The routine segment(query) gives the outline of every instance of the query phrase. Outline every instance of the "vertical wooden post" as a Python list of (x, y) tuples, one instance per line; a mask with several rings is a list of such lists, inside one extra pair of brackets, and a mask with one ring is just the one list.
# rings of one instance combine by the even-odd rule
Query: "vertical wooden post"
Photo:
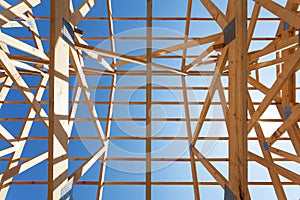
[(68, 174), (68, 137), (67, 133), (68, 121), (68, 106), (69, 86), (68, 82), (69, 72), (69, 46), (67, 42), (63, 40), (62, 36), (63, 18), (67, 20), (69, 19), (69, 0), (51, 0), (50, 5), (50, 76), (49, 99), (49, 135), (48, 146), (49, 150), (48, 179), (48, 200), (57, 200), (61, 198), (61, 190), (67, 182)]
[(152, 114), (151, 115), (152, 94), (152, 0), (147, 0), (147, 34), (146, 55), (147, 53), (146, 60), (147, 63), (146, 68), (146, 200), (151, 200), (151, 169), (152, 171), (151, 164), (151, 152), (152, 124), (151, 120)]
[(228, 53), (229, 67), (229, 119), (230, 123), (229, 128), (229, 186), (232, 191), (238, 200), (243, 200), (248, 199), (247, 178), (247, 1), (237, 0), (239, 1), (229, 1), (229, 22), (235, 19), (235, 38), (229, 45)]

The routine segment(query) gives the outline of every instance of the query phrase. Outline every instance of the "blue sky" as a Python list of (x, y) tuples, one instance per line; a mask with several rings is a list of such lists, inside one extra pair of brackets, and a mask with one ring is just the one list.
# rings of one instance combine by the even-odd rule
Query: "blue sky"
[[(127, 171), (144, 171), (145, 161), (109, 161), (105, 176), (105, 181), (145, 181), (145, 172), (133, 173)], [(159, 181), (192, 182), (190, 163), (185, 161), (173, 163), (165, 163), (153, 160), (152, 167), (158, 169), (152, 173), (152, 181)], [(145, 85), (145, 76), (125, 76), (117, 78), (117, 86), (135, 86), (131, 89), (116, 89), (115, 101), (120, 103), (125, 101), (144, 102), (146, 90), (137, 88)], [(108, 158), (122, 157), (145, 158), (145, 141), (141, 140), (115, 140), (109, 143)], [(189, 158), (187, 141), (164, 141), (152, 140), (153, 157), (174, 158), (174, 157)], [(114, 185), (105, 185), (104, 190), (104, 200), (119, 199), (141, 200), (145, 198), (145, 185), (130, 185), (126, 186)], [(113, 17), (146, 17), (146, 0), (112, 0)], [(152, 190), (153, 200), (167, 199), (178, 200), (186, 199), (187, 200), (194, 199), (192, 185), (183, 186), (153, 185)], [(153, 17), (186, 17), (187, 2), (182, 0), (153, 0)], [(7, 200), (29, 199), (34, 200), (46, 199), (47, 193), (47, 185), (11, 185)], [(145, 121), (112, 121), (111, 136), (145, 136)], [(117, 37), (132, 36), (145, 36), (146, 20), (136, 21), (114, 21), (114, 32)], [(153, 136), (187, 136), (185, 122), (162, 122), (158, 120), (153, 122)], [(173, 37), (184, 37), (185, 21), (161, 21), (155, 20), (152, 25), (156, 28), (153, 32), (155, 36), (163, 35)], [(83, 37), (109, 37), (109, 27), (107, 21), (101, 21), (83, 21), (77, 26), (84, 31)], [(99, 141), (73, 141), (69, 142), (69, 157), (89, 157), (100, 145)], [(113, 118), (145, 118), (145, 104), (126, 106), (115, 104)], [(221, 31), (215, 22), (209, 21), (191, 21), (190, 37), (201, 37), (216, 33)], [(153, 112), (153, 118), (184, 117), (184, 105), (153, 105)], [(47, 180), (47, 160), (15, 177), (14, 180)], [(118, 52), (136, 55), (145, 53), (145, 41), (133, 41), (129, 43), (121, 40), (116, 40), (116, 48)], [(28, 105), (6, 104), (0, 110), (0, 118), (22, 118), (26, 117), (29, 107)], [(183, 102), (182, 90), (165, 90), (153, 90), (153, 101), (166, 101)], [(272, 186), (248, 186), (253, 200), (262, 199), (275, 200), (276, 196)], [(254, 162), (249, 162), (249, 181), (270, 181), (268, 170)], [(47, 150), (47, 141), (33, 141), (27, 141), (22, 157), (33, 157)], [(208, 136), (228, 136), (223, 122), (205, 122), (202, 135)], [(73, 192), (75, 200), (96, 198), (97, 186), (75, 185)], [(92, 122), (81, 121), (75, 123), (71, 136), (97, 136)], [(277, 22), (258, 22), (254, 37), (273, 37), (277, 29)], [(223, 189), (219, 186), (199, 186), (201, 199), (223, 199)], [(224, 157), (228, 156), (228, 142), (220, 140), (215, 143), (207, 153), (207, 157), (211, 158)], [(181, 80), (179, 76), (153, 76), (154, 86), (181, 86)], [(99, 0), (87, 16), (92, 17), (107, 17), (106, 0)], [(266, 86), (271, 86), (275, 78), (275, 66), (261, 70), (260, 76)], [(107, 86), (111, 85), (111, 76), (88, 76), (89, 85)], [(23, 122), (18, 120), (12, 122), (2, 121), (0, 123), (15, 136), (19, 135)], [(198, 0), (193, 0), (192, 17), (210, 17), (208, 13)], [(99, 176), (100, 161), (95, 164), (80, 180), (97, 181)], [(35, 121), (29, 135), (47, 137), (47, 130), (41, 122)], [(100, 102), (109, 101), (109, 89), (92, 90), (93, 100)], [(208, 86), (211, 79), (205, 76), (200, 79), (196, 77), (187, 77), (188, 86)], [(31, 37), (30, 32), (25, 28), (16, 28), (12, 29), (0, 29), (5, 33), (16, 37), (20, 36)], [(297, 200), (300, 195), (300, 186), (283, 186), (289, 200)], [(42, 16), (49, 15), (49, 0), (45, 1), (32, 10), (35, 16)], [(198, 181), (215, 181), (201, 164), (197, 162)], [(49, 20), (37, 20), (41, 37), (49, 37)], [(204, 101), (206, 93), (200, 90), (188, 91), (189, 101)], [(181, 43), (182, 39), (170, 41), (153, 41), (153, 47), (157, 49)], [(158, 63), (180, 68), (181, 59), (153, 59)], [(17, 89), (11, 89), (6, 101), (26, 101)], [(228, 175), (228, 162), (211, 162), (227, 179)], [(261, 124), (267, 136), (271, 134), (278, 127), (278, 123), (265, 122)], [(106, 118), (108, 108), (107, 104), (97, 104), (96, 108), (100, 118)], [(199, 115), (202, 105), (190, 105), (190, 112), (191, 118), (196, 119)], [(40, 77), (22, 76), (28, 85), (35, 86), (39, 85)], [(220, 107), (215, 105), (208, 115), (213, 118), (223, 118)], [(277, 162), (299, 174), (300, 172), (299, 165), (289, 162)], [(274, 146), (293, 152), (289, 141), (278, 141)], [(250, 45), (250, 50), (260, 49), (270, 41), (255, 41)], [(88, 41), (89, 44), (103, 48), (109, 48), (109, 41)], [(258, 141), (249, 141), (249, 150), (261, 154)], [(69, 164), (69, 175), (84, 162), (71, 160)], [(80, 105), (77, 117), (89, 117), (86, 105)], [(102, 69), (104, 68), (91, 59), (85, 59), (85, 66)], [(136, 64), (127, 64), (119, 69), (144, 69), (144, 67)], [(193, 48), (188, 51), (189, 55), (199, 54), (207, 46)], [(264, 96), (258, 92), (250, 92), (254, 101), (260, 101)], [(270, 106), (263, 117), (268, 118), (274, 116), (275, 108)], [(225, 1), (214, 0), (222, 11), (227, 10)], [(270, 13), (263, 9), (259, 17), (275, 17)], [(8, 161), (0, 160), (0, 171), (4, 171)], [(46, 53), (49, 49), (49, 42), (44, 39), (43, 43)], [(22, 54), (24, 53), (10, 47), (11, 54)], [(7, 145), (6, 141), (0, 140), (0, 149), (4, 149)], [(75, 86), (77, 82), (74, 77), (70, 77), (70, 85)], [(46, 89), (42, 101), (48, 101), (48, 91)], [(202, 142), (196, 144), (199, 150), (206, 147)], [(75, 8), (83, 1), (73, 0), (73, 4)], [(252, 11), (253, 2), (249, 1), (249, 17)], [(194, 131), (196, 124), (196, 120), (190, 124)], [(16, 4), (18, 0), (7, 0), (11, 4)], [(227, 86), (227, 79), (223, 78), (223, 87)], [(106, 121), (101, 121), (102, 128), (105, 130)], [(74, 94), (74, 90), (70, 90), (70, 101)], [(300, 95), (298, 90), (296, 99), (299, 103)], [(34, 45), (32, 41), (24, 40), (28, 44)], [(48, 110), (47, 105), (42, 105), (43, 109)], [(251, 132), (249, 136), (255, 136), (255, 132)], [(286, 1), (282, 0), (275, 2), (283, 3)], [(212, 66), (207, 66), (208, 69), (213, 70)], [(179, 56), (181, 51), (174, 54)], [(33, 94), (36, 89), (32, 89)], [(217, 96), (214, 101), (218, 101)]]

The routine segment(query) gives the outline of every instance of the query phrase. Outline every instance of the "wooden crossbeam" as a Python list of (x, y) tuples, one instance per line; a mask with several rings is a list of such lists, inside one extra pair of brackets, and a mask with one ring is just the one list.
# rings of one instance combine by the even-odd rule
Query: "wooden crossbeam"
[(195, 59), (189, 64), (182, 69), (186, 72), (187, 72), (191, 70), (191, 69), (202, 61), (206, 58), (210, 56), (214, 51), (215, 50), (214, 48), (214, 44), (210, 46), (206, 49)]
[(275, 172), (281, 175), (295, 183), (299, 185), (300, 185), (300, 175), (293, 172), (289, 170), (285, 169), (285, 168), (273, 163), (271, 163), (267, 161), (261, 157), (251, 152), (248, 152), (248, 155), (250, 159), (252, 159), (258, 163), (268, 168), (269, 168)]
[(278, 51), (292, 47), (293, 48), (295, 48), (298, 43), (299, 39), (298, 36), (292, 36), (294, 37), (286, 38), (287, 39), (278, 38), (273, 41), (261, 50), (254, 52), (252, 52), (248, 53), (248, 62), (250, 62), (250, 63), (257, 60), (261, 57), (265, 56), (269, 54), (278, 52)]
[(200, 0), (203, 5), (204, 5), (207, 10), (216, 21), (221, 28), (223, 29), (227, 26), (228, 22), (227, 18), (219, 8), (210, 0)]
[(27, 53), (34, 56), (38, 58), (40, 58), (44, 60), (49, 60), (48, 56), (41, 50), (33, 47), (25, 43), (10, 36), (4, 33), (1, 33), (0, 31), (0, 41), (8, 45)]
[(2, 5), (5, 5), (3, 6), (8, 8), (6, 9), (1, 11), (0, 14), (0, 27), (1, 27), (13, 19), (17, 17), (27, 20), (27, 17), (24, 15), (22, 14), (28, 11), (32, 8), (36, 6), (42, 2), (44, 0), (22, 0), (22, 1), (12, 6), (8, 7), (10, 5), (3, 1), (2, 0)]
[(228, 56), (228, 47), (225, 47), (222, 52), (217, 64), (215, 72), (212, 80), (207, 94), (205, 100), (205, 102), (202, 108), (193, 136), (192, 143), (194, 146), (199, 135), (203, 125), (211, 103), (214, 95), (217, 88), (217, 79), (220, 79), (220, 75), (226, 63)]
[[(17, 149), (15, 151), (11, 156), (9, 162), (7, 166), (7, 169), (11, 169), (17, 166), (21, 157), (22, 153), (27, 141), (26, 139), (29, 135), (31, 128), (33, 124), (33, 121), (27, 120), (30, 118), (34, 118), (36, 114), (33, 108), (30, 108), (27, 115), (21, 130), (20, 131), (20, 135), (17, 139), (18, 143)], [(49, 76), (46, 74), (42, 74), (42, 78), (40, 82), (35, 95), (35, 99), (39, 101), (41, 100), (46, 88), (46, 86), (48, 82)], [(0, 191), (0, 197), (6, 198), (9, 188), (10, 184), (13, 179), (12, 177), (5, 180), (5, 181), (1, 179), (0, 180), (3, 184), (3, 186)]]
[(258, 4), (268, 10), (281, 19), (288, 23), (292, 26), (296, 28), (300, 28), (300, 17), (297, 13), (286, 9), (277, 3), (273, 1), (267, 0), (254, 0), (254, 2)]
[[(248, 83), (252, 85), (254, 88), (267, 95), (270, 90), (269, 88), (268, 88), (264, 85), (253, 78), (254, 77), (248, 76)], [(278, 103), (281, 103), (282, 101), (282, 97), (281, 99), (280, 95), (276, 94), (273, 99), (275, 101)]]
[(288, 56), (280, 58), (275, 58), (275, 59), (262, 62), (257, 62), (253, 64), (249, 64), (248, 67), (248, 69), (249, 71), (261, 69), (267, 67), (274, 65), (281, 64), (288, 61), (290, 57), (291, 56)]
[(34, 97), (34, 96), (31, 92), (28, 86), (22, 78), (16, 68), (12, 63), (3, 50), (0, 50), (0, 66), (5, 70), (8, 75), (13, 81), (17, 86), (20, 91), (27, 101), (32, 107), (35, 111), (37, 115), (41, 118), (45, 126), (48, 127), (49, 125), (48, 116), (44, 110)]
[[(298, 7), (297, 0), (287, 0), (285, 7), (286, 10), (297, 11)], [(276, 36), (280, 37), (284, 31), (283, 29), (284, 23), (285, 22), (281, 20), (277, 30)]]
[[(90, 57), (94, 59), (100, 64), (108, 70), (112, 72), (114, 72), (114, 69), (112, 67), (104, 58), (97, 54), (89, 52), (86, 53), (90, 56)], [(82, 38), (77, 35), (79, 34), (75, 34), (76, 39), (77, 39), (80, 44), (88, 45)], [(114, 52), (113, 50), (112, 52)]]
[(250, 21), (247, 32), (248, 36), (247, 34), (247, 49), (249, 49), (254, 32), (257, 22), (257, 21), (261, 7), (257, 4), (255, 4), (253, 9)]
[[(77, 44), (76, 43), (75, 48), (88, 52), (96, 53), (106, 57), (115, 58), (126, 61), (143, 65), (146, 65), (147, 63), (145, 60), (141, 59), (131, 56), (123, 55), (119, 53), (114, 52), (102, 49), (87, 45), (81, 44)], [(152, 66), (172, 72), (178, 74), (182, 75), (186, 75), (186, 73), (176, 69), (163, 65), (152, 62)]]
[[(1, 173), (0, 175), (0, 179), (3, 181), (7, 180), (8, 179), (29, 169), (40, 163), (48, 158), (48, 152), (45, 152), (29, 160), (6, 171)], [(2, 184), (1, 187), (3, 187)]]
[(80, 177), (81, 177), (93, 166), (95, 162), (99, 161), (98, 160), (104, 153), (107, 149), (107, 143), (105, 143), (102, 147), (97, 150), (90, 158), (74, 171), (69, 177), (69, 182), (74, 182), (78, 181)]
[(275, 143), (277, 139), (283, 135), (293, 124), (297, 123), (300, 118), (300, 106), (298, 105), (296, 106), (294, 106), (293, 112), (291, 114), (281, 125), (268, 139), (267, 141), (269, 146), (270, 146)]
[[(265, 137), (262, 129), (259, 123), (256, 123), (254, 126), (255, 131), (258, 139), (259, 140), (259, 144), (265, 160), (271, 163), (274, 163), (273, 159), (270, 153), (270, 152), (265, 149), (264, 142), (266, 142), (266, 138)], [(273, 171), (269, 168), (268, 169), (269, 173), (272, 181), (273, 182), (273, 186), (274, 188), (278, 199), (281, 199), (286, 200), (287, 198), (284, 191), (282, 184), (278, 175), (278, 174)], [(255, 111), (253, 103), (249, 93), (248, 91), (248, 108), (251, 118)]]
[[(222, 36), (222, 33), (216, 33), (218, 34), (209, 35), (209, 36), (197, 39), (193, 39), (193, 40), (182, 43), (168, 47), (154, 51), (152, 53), (152, 57), (155, 58), (162, 55), (180, 50), (182, 50), (193, 47), (209, 43), (214, 42)], [(113, 67), (117, 67), (131, 62), (125, 61), (121, 61), (113, 65)], [(142, 59), (146, 58), (146, 54), (144, 54), (140, 56), (135, 56), (135, 58), (139, 58)]]
[(223, 189), (224, 189), (227, 184), (228, 186), (228, 181), (206, 158), (194, 147), (193, 146), (192, 152), (193, 150), (194, 154), (201, 163), (208, 171), (214, 178)]
[(300, 55), (297, 50), (291, 58), (287, 63), (287, 66), (283, 69), (281, 74), (280, 75), (274, 83), (269, 91), (263, 100), (261, 104), (257, 109), (248, 123), (248, 133), (249, 133), (253, 126), (266, 109), (267, 108), (269, 104), (273, 99), (286, 81), (300, 64)]
[(96, 129), (97, 133), (98, 134), (102, 144), (107, 140), (102, 129), (100, 122), (97, 120), (98, 116), (96, 109), (92, 102), (92, 98), (90, 93), (88, 87), (87, 81), (83, 72), (83, 70), (79, 59), (79, 55), (77, 51), (71, 47), (70, 50), (71, 59), (75, 69), (79, 83), (86, 103), (88, 107), (88, 109)]
[[(13, 37), (0, 31), (0, 109), (5, 105), (13, 106), (18, 104), (30, 106), (28, 114), (24, 117), (1, 117), (0, 120), (15, 121), (25, 121), (18, 137), (6, 130), (4, 125), (0, 125), (0, 136), (3, 142), (7, 141), (13, 146), (0, 150), (0, 161), (8, 162), (5, 172), (0, 173), (0, 200), (6, 199), (10, 185), (17, 184), (48, 184), (48, 200), (61, 199), (60, 194), (65, 185), (71, 183), (85, 185), (94, 185), (97, 189), (97, 199), (102, 200), (104, 185), (142, 185), (145, 189), (145, 199), (151, 200), (153, 185), (187, 185), (194, 188), (194, 198), (200, 200), (199, 185), (219, 185), (223, 188), (229, 187), (238, 199), (250, 199), (247, 185), (272, 185), (278, 199), (287, 200), (283, 185), (299, 185), (300, 176), (277, 163), (289, 161), (300, 163), (299, 106), (296, 101), (296, 81), (295, 74), (300, 68), (299, 35), (295, 35), (300, 27), (298, 8), (300, 0), (288, 0), (285, 7), (281, 6), (273, 0), (255, 0), (251, 17), (247, 19), (247, 15), (245, 5), (247, 1), (228, 0), (225, 15), (213, 0), (199, 0), (213, 17), (192, 17), (192, 0), (188, 0), (186, 17), (152, 17), (152, 0), (147, 0), (147, 17), (114, 17), (112, 13), (112, 0), (106, 0), (107, 10), (107, 17), (86, 17), (97, 0), (83, 0), (80, 6), (74, 11), (72, 1), (50, 0), (51, 16), (33, 16), (32, 8), (43, 0), (20, 0), (16, 5), (10, 5), (6, 0), (0, 0), (0, 5), (4, 10), (0, 11), (0, 27), (4, 28), (27, 27), (32, 37)], [(229, 157), (205, 158), (195, 147), (196, 141), (214, 140), (213, 136), (201, 137), (204, 122), (225, 122), (227, 127), (229, 136), (217, 138), (229, 144)], [(49, 141), (49, 166), (48, 181), (13, 181), (14, 176), (48, 159), (47, 152), (32, 158), (20, 157), (28, 140), (37, 141)], [(145, 181), (105, 181), (106, 161), (138, 161), (146, 163)], [(62, 18), (74, 28), (83, 20), (100, 20), (108, 22), (109, 37), (82, 37), (80, 31), (75, 31), (75, 44), (72, 48), (61, 38)], [(188, 182), (152, 181), (152, 162), (189, 162), (191, 168), (192, 180)], [(138, 88), (145, 91), (146, 101), (123, 102), (114, 100), (115, 89), (133, 89), (135, 86), (116, 86), (117, 76), (129, 76), (134, 79), (138, 76), (146, 77), (146, 85)], [(145, 141), (146, 155), (142, 158), (134, 158), (108, 157), (107, 148), (108, 140), (122, 140)], [(190, 146), (190, 158), (167, 158), (163, 157), (153, 158), (151, 154), (153, 141), (185, 140)], [(181, 86), (172, 86), (167, 89), (183, 90), (183, 102), (153, 101), (152, 97), (154, 90), (164, 91), (166, 87), (152, 85), (152, 76), (181, 78)], [(152, 20), (185, 20), (185, 35), (180, 37), (152, 37)], [(114, 20), (138, 20), (147, 22), (147, 35), (142, 37), (114, 37)], [(111, 121), (129, 121), (146, 122), (146, 136), (140, 137), (110, 136)], [(151, 137), (151, 127), (153, 121), (186, 123), (187, 136), (165, 137)], [(68, 157), (68, 140), (100, 140), (103, 144), (91, 157)], [(147, 42), (146, 54), (133, 56), (116, 53), (115, 40), (141, 40)], [(188, 34), (192, 21), (215, 21), (221, 27), (222, 32), (195, 39)], [(113, 104), (129, 106), (137, 105), (146, 107), (146, 116), (131, 118), (113, 117)], [(151, 117), (151, 105), (165, 105), (184, 106), (185, 117)], [(271, 182), (247, 181), (247, 161), (256, 162), (268, 169)], [(74, 122), (94, 120), (99, 137), (83, 137), (71, 136)], [(280, 22), (276, 37), (253, 37), (257, 24), (260, 20), (276, 22)], [(262, 68), (277, 69), (278, 76), (271, 88), (267, 88), (260, 76)], [(102, 161), (98, 181), (78, 181), (97, 161)], [(212, 78), (210, 87), (195, 86), (186, 87), (186, 77), (199, 77), (203, 75)], [(199, 160), (217, 182), (202, 182), (198, 180), (196, 164)], [(112, 78), (111, 85), (99, 86), (87, 86), (87, 76), (103, 76)], [(112, 91), (108, 101), (92, 101), (88, 88)], [(49, 137), (29, 136), (34, 122), (42, 122), (48, 129)], [(36, 20), (49, 20), (51, 25), (50, 37), (40, 37)], [(181, 60), (181, 70), (152, 62), (153, 58)], [(205, 100), (190, 102), (188, 98), (188, 90), (209, 91)], [(279, 122), (277, 131), (266, 139), (261, 125), (265, 122)], [(208, 109), (213, 105), (221, 105), (225, 118), (207, 118)], [(270, 146), (278, 140), (287, 141), (293, 145), (296, 154)], [(224, 35), (229, 22), (234, 22), (236, 27), (235, 38), (228, 43), (224, 42)], [(281, 118), (260, 118), (270, 105), (276, 105)], [(159, 40), (166, 41), (182, 40), (177, 44), (156, 50), (152, 49), (152, 43)], [(249, 140), (259, 142), (263, 157), (247, 151), (247, 144)], [(96, 48), (83, 40), (97, 41), (110, 39), (110, 50)], [(227, 180), (222, 173), (213, 166), (213, 162), (228, 162), (229, 175)], [(83, 58), (93, 58), (106, 69), (94, 69), (83, 65)], [(92, 117), (76, 117), (78, 104), (86, 104)], [(263, 48), (250, 52), (248, 51), (251, 41), (272, 41)], [(187, 55), (188, 48), (209, 44), (207, 49), (199, 55)], [(84, 162), (72, 175), (68, 177), (68, 164), (71, 160)], [(9, 92), (19, 89), (26, 101), (7, 99)], [(199, 118), (190, 117), (190, 105), (203, 105)], [(133, 63), (145, 66), (145, 70), (123, 70), (119, 67), (129, 63)], [(265, 96), (262, 101), (252, 102), (249, 91), (261, 91)], [(260, 18), (258, 14), (263, 7), (279, 17)], [(27, 85), (23, 75), (41, 79), (39, 85)], [(107, 116), (98, 117), (95, 105), (108, 107)], [(11, 55), (7, 46), (23, 51), (26, 55)], [(285, 106), (292, 106), (292, 114), (287, 118), (283, 118)], [(45, 52), (42, 44), (50, 39), (50, 54)], [(80, 80), (76, 86), (69, 86), (69, 76)], [(219, 102), (211, 102), (216, 90), (218, 90)], [(215, 70), (206, 71), (205, 67), (210, 64), (216, 65)], [(246, 137), (253, 127), (257, 136)], [(49, 99), (42, 99), (43, 93), (49, 89)], [(49, 106), (49, 118), (41, 105)], [(280, 174), (293, 182), (280, 181)], [(283, 31), (283, 21), (292, 26)], [(100, 121), (106, 123), (105, 133), (101, 129)], [(197, 122), (193, 136), (191, 122)], [(223, 77), (225, 85), (228, 77), (229, 85), (222, 88)], [(67, 95), (74, 90), (72, 102)], [(204, 66), (204, 70), (195, 70), (195, 66)], [(182, 55), (168, 55), (182, 50)], [(264, 59), (264, 57), (276, 55), (276, 58)], [(195, 59), (190, 63), (186, 63), (187, 58)], [(286, 131), (289, 137), (281, 137)], [(162, 70), (152, 71), (154, 67)], [(80, 100), (81, 94), (86, 100)], [(218, 55), (211, 55), (215, 50)], [(280, 157), (272, 157), (273, 153)], [(49, 74), (51, 80), (48, 86)], [(37, 90), (35, 95), (31, 90)], [(34, 45), (27, 44), (34, 41)]]
[(298, 163), (300, 163), (300, 157), (285, 151), (281, 150), (277, 148), (271, 147), (269, 147), (269, 148), (268, 152), (269, 151), (280, 156), (285, 158), (289, 160), (290, 161), (294, 161)]

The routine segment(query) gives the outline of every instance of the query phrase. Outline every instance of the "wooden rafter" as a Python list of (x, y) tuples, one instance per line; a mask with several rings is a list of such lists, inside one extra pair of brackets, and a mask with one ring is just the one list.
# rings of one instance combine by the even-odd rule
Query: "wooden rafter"
[[(80, 5), (74, 8), (71, 0), (50, 0), (50, 16), (36, 14), (37, 5), (44, 4), (43, 0), (23, 0), (11, 5), (10, 1), (0, 0), (0, 112), (16, 106), (27, 107), (28, 112), (21, 116), (10, 116), (5, 113), (0, 118), (0, 140), (7, 145), (0, 148), (0, 165), (5, 162), (6, 168), (0, 175), (0, 200), (9, 198), (11, 185), (48, 184), (48, 200), (60, 199), (62, 190), (71, 184), (95, 186), (97, 200), (104, 199), (105, 186), (124, 186), (139, 185), (145, 188), (145, 199), (152, 200), (153, 186), (193, 186), (194, 199), (199, 200), (205, 192), (199, 186), (214, 186), (224, 188), (226, 197), (229, 188), (238, 200), (255, 198), (254, 190), (256, 186), (273, 186), (277, 199), (284, 200), (289, 197), (283, 187), (300, 185), (300, 176), (283, 163), (291, 162), (297, 166), (300, 162), (299, 100), (297, 95), (300, 89), (296, 78), (300, 68), (299, 41), (300, 16), (298, 12), (300, 0), (287, 0), (284, 6), (273, 0), (254, 0), (251, 17), (247, 17), (246, 1), (227, 0), (223, 3), (211, 0), (199, 0), (200, 4), (196, 4), (191, 0), (186, 1), (186, 16), (153, 16), (156, 8), (151, 0), (145, 1), (147, 16), (135, 16), (134, 11), (126, 16), (116, 16), (115, 0), (98, 1), (94, 0), (82, 0)], [(133, 162), (143, 162), (145, 166), (145, 181), (106, 181), (108, 161)], [(189, 163), (191, 176), (190, 181), (155, 181), (153, 177), (153, 162), (174, 162)], [(110, 157), (108, 145), (110, 141), (125, 141), (145, 142), (145, 157)], [(185, 142), (189, 157), (157, 157), (152, 155), (154, 142), (174, 141)], [(185, 29), (181, 36), (160, 36), (152, 33), (153, 22), (185, 22)], [(186, 124), (186, 135), (166, 136), (152, 135), (154, 122), (169, 123), (173, 122)], [(217, 157), (204, 156), (202, 150), (196, 149), (199, 143), (216, 140), (228, 144), (230, 155)], [(146, 136), (115, 135), (114, 122), (145, 122)], [(96, 141), (102, 144), (92, 155), (76, 157), (68, 154), (70, 148), (69, 141)], [(14, 177), (48, 161), (48, 180), (15, 180)], [(144, 22), (145, 36), (121, 36), (114, 34), (119, 31), (119, 22)], [(116, 46), (119, 41), (138, 41), (144, 41), (146, 54), (118, 53)], [(248, 180), (247, 171), (247, 162), (256, 163), (267, 170), (271, 180), (266, 182)], [(183, 107), (184, 115), (179, 117), (171, 116), (163, 116), (153, 117), (152, 109), (154, 105)], [(98, 135), (81, 137), (74, 135), (74, 123), (91, 120), (96, 128)], [(132, 107), (137, 106), (146, 108), (143, 116), (131, 117), (116, 116), (117, 110), (112, 108), (116, 105)], [(210, 135), (204, 136), (206, 122), (226, 124), (228, 136), (214, 137)], [(140, 93), (144, 93), (145, 100), (124, 102), (114, 98), (116, 92), (136, 89)], [(196, 22), (215, 22), (215, 33), (192, 35), (191, 31)], [(89, 36), (86, 32), (87, 26), (83, 22), (106, 22), (107, 35), (102, 35), (103, 27), (97, 27), (101, 34), (96, 36)], [(155, 101), (156, 91), (162, 92), (167, 90), (181, 92), (183, 98), (177, 102), (166, 99)], [(48, 142), (48, 151), (39, 152), (32, 156), (25, 155), (26, 149), (32, 144), (27, 141)], [(267, 22), (277, 22), (274, 35), (266, 34), (257, 37), (256, 32), (261, 24)], [(100, 171), (98, 180), (79, 180), (96, 162), (100, 162)], [(124, 77), (134, 80), (143, 77), (146, 84), (138, 87), (134, 85), (119, 85), (118, 80)], [(216, 181), (202, 181), (196, 164), (201, 164)], [(48, 138), (44, 135), (30, 135), (36, 123), (41, 123), (48, 132)], [(157, 85), (152, 81), (157, 79), (168, 81), (169, 78), (181, 78), (179, 85)], [(109, 91), (106, 100), (91, 98), (90, 90)], [(103, 76), (104, 85), (89, 85), (88, 76)], [(98, 9), (97, 5), (106, 7), (106, 16), (87, 15), (93, 9)], [(79, 105), (87, 105), (90, 116), (78, 117), (76, 113)], [(214, 166), (214, 162), (228, 163), (228, 177)], [(70, 175), (68, 171), (68, 163), (81, 160), (82, 164)], [(209, 110), (218, 105), (222, 108), (221, 117), (209, 116)], [(250, 141), (256, 142), (261, 155), (249, 151), (246, 144)], [(86, 67), (85, 58), (92, 58), (104, 68)], [(172, 43), (160, 49), (152, 49), (152, 44), (159, 41)], [(193, 99), (188, 95), (192, 92), (206, 93), (205, 99)], [(21, 122), (22, 126), (18, 133), (9, 127), (9, 122)], [(180, 61), (179, 68), (175, 68), (172, 64), (159, 64), (164, 60)], [(206, 9), (210, 17), (193, 16), (195, 11), (201, 13), (201, 9)], [(104, 40), (110, 40), (110, 46), (99, 48), (94, 45)], [(38, 30), (50, 22), (50, 36)], [(209, 86), (197, 85), (203, 75), (210, 81)], [(190, 49), (204, 45), (204, 52), (190, 53)], [(290, 144), (291, 150), (275, 145), (277, 141)], [(276, 17), (264, 17), (261, 8), (270, 11)], [(128, 64), (144, 65), (144, 70), (131, 69)], [(272, 132), (264, 128), (264, 122), (275, 124)], [(191, 116), (191, 111), (194, 106), (200, 109), (199, 116)], [(275, 72), (266, 83), (264, 70)], [(28, 35), (15, 34), (16, 28), (28, 31)], [(16, 91), (23, 95), (24, 99), (13, 99)], [(195, 85), (188, 86), (189, 78), (195, 78)], [(235, 30), (230, 30), (231, 22), (235, 18)], [(267, 111), (274, 111), (277, 115), (267, 117)], [(228, 41), (228, 36), (235, 31), (235, 37)], [(79, 82), (74, 86), (71, 82), (74, 78)], [(69, 35), (62, 31), (68, 26)], [(30, 79), (40, 81), (36, 86)], [(106, 107), (105, 112), (100, 114), (101, 107)], [(213, 97), (219, 98), (216, 102), (211, 101)], [(288, 181), (281, 180), (280, 176), (286, 177)], [(254, 186), (249, 193), (248, 185)], [(69, 92), (74, 95), (69, 98)]]

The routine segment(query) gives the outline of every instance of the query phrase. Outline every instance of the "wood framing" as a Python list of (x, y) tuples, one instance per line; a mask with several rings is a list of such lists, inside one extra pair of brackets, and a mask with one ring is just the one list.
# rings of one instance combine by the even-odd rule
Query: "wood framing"
[(146, 114), (145, 112), (146, 118), (146, 150), (145, 148), (146, 158), (146, 195), (145, 193), (146, 200), (151, 200), (152, 198), (152, 184), (151, 186), (152, 178), (152, 164), (151, 160), (152, 156), (152, 69), (153, 71), (152, 66), (153, 65), (152, 60), (152, 36), (153, 32), (152, 27), (152, 4), (153, 4), (152, 0), (147, 0), (147, 24), (146, 35), (147, 39), (146, 44)]
[(229, 120), (229, 125), (228, 129), (229, 139), (229, 187), (238, 200), (249, 199), (247, 175), (247, 101), (247, 75), (248, 71), (247, 66), (247, 1), (229, 1), (228, 7), (229, 21), (233, 21), (235, 24), (235, 38), (232, 42), (228, 44), (229, 79), (229, 96), (228, 94), (229, 108), (228, 114)]
[[(299, 29), (300, 25), (299, 0), (276, 1), (272, 0), (231, 0), (167, 1), (139, 0), (135, 1), (119, 0), (20, 0), (16, 3), (6, 0), (0, 0), (0, 200), (22, 197), (55, 200), (78, 199), (77, 194), (87, 195), (86, 199), (106, 200), (111, 199), (141, 199), (149, 200), (166, 195), (164, 198), (181, 199), (191, 200), (228, 198), (239, 200), (261, 199), (260, 192), (264, 191), (266, 195), (282, 200), (299, 197), (295, 192), (300, 186), (300, 177), (297, 169), (300, 165), (300, 81)], [(256, 180), (267, 176), (268, 180)], [(23, 190), (24, 185), (30, 189)], [(140, 171), (135, 170), (137, 165)]]
[(51, 200), (62, 198), (61, 194), (63, 187), (68, 183), (68, 136), (67, 132), (68, 124), (68, 116), (69, 112), (68, 106), (69, 90), (68, 92), (69, 82), (68, 80), (69, 76), (69, 45), (63, 38), (63, 20), (69, 18), (69, 0), (60, 1), (58, 0), (52, 0), (50, 7), (50, 15), (51, 19), (50, 30), (51, 33), (50, 38), (50, 70), (49, 107), (49, 117), (48, 150), (49, 157), (48, 160), (48, 199)]

